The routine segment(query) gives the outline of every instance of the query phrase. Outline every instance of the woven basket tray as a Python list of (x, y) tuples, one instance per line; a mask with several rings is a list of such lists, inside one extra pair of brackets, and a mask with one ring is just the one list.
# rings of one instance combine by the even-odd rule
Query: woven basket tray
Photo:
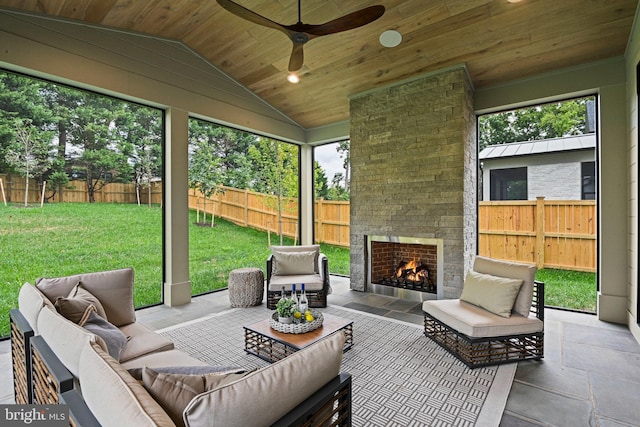
[(270, 319), (270, 324), (271, 328), (283, 333), (298, 334), (306, 333), (314, 330), (322, 326), (323, 321), (323, 317), (321, 312), (315, 310), (311, 310), (314, 320), (311, 322), (294, 324), (296, 323), (288, 324), (280, 323), (278, 320), (278, 313), (276, 312), (273, 313)]

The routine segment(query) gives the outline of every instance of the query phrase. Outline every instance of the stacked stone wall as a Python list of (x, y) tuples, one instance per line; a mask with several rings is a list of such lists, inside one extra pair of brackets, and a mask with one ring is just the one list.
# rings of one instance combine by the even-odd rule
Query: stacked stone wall
[(464, 272), (469, 266), (476, 251), (476, 170), (477, 154), (472, 88), (464, 68), (460, 67), (364, 94), (351, 99), (351, 225), (351, 289), (365, 291), (367, 286), (366, 235), (402, 236), (444, 239), (444, 298), (457, 297), (461, 292)]

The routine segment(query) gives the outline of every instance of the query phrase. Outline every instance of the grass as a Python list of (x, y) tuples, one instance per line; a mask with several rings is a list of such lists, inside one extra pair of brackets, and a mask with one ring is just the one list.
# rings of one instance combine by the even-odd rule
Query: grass
[[(8, 311), (16, 306), (19, 289), (24, 282), (34, 283), (38, 277), (54, 277), (133, 266), (135, 273), (134, 303), (137, 308), (161, 302), (162, 276), (162, 210), (157, 206), (152, 207), (122, 204), (60, 203), (36, 207), (0, 206), (0, 336), (7, 336), (9, 332)], [(229, 271), (239, 267), (257, 267), (264, 270), (269, 251), (267, 233), (237, 226), (230, 222), (217, 218), (213, 227), (195, 225), (196, 217), (193, 211), (190, 218), (189, 241), (190, 277), (195, 295), (226, 287)], [(596, 291), (595, 274), (570, 271), (544, 269), (539, 271), (536, 278), (545, 282), (546, 305), (595, 312)], [(350, 249), (322, 244), (320, 249), (328, 256), (331, 273), (349, 276)], [(279, 244), (279, 238), (272, 233), (272, 244)], [(284, 244), (293, 245), (292, 239), (285, 239)]]
[[(7, 336), (9, 332), (8, 311), (16, 306), (19, 289), (24, 282), (34, 283), (38, 277), (56, 277), (94, 271), (133, 267), (135, 272), (134, 302), (137, 308), (161, 302), (162, 276), (162, 211), (157, 205), (153, 207), (119, 204), (61, 203), (40, 207), (0, 206), (0, 336)], [(190, 275), (194, 295), (226, 287), (229, 271), (239, 267), (256, 267), (264, 269), (269, 252), (267, 233), (241, 227), (217, 218), (214, 227), (195, 226), (196, 218), (193, 212), (190, 219)], [(322, 245), (322, 251), (331, 257), (330, 266), (332, 273), (349, 275), (349, 249)], [(284, 244), (294, 244), (290, 239), (285, 239)], [(280, 240), (272, 234), (272, 243)]]
[(545, 283), (545, 305), (595, 313), (596, 309), (597, 287), (595, 273), (550, 269), (540, 269), (536, 275), (536, 279)]

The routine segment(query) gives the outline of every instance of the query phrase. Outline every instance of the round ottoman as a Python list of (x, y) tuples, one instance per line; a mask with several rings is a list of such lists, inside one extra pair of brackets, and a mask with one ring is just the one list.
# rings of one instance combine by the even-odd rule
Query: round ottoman
[(258, 268), (247, 267), (232, 270), (229, 275), (228, 284), (229, 298), (231, 307), (248, 307), (258, 305), (262, 303), (264, 292), (264, 275), (262, 270)]

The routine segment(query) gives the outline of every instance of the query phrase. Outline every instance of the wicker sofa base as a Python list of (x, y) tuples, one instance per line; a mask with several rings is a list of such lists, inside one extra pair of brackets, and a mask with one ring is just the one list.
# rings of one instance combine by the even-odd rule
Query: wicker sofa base
[(457, 358), (470, 368), (508, 363), (531, 359), (538, 360), (544, 358), (544, 332), (538, 332), (529, 334), (513, 335), (497, 337), (473, 338), (459, 332), (431, 316), (424, 311), (424, 334)]

